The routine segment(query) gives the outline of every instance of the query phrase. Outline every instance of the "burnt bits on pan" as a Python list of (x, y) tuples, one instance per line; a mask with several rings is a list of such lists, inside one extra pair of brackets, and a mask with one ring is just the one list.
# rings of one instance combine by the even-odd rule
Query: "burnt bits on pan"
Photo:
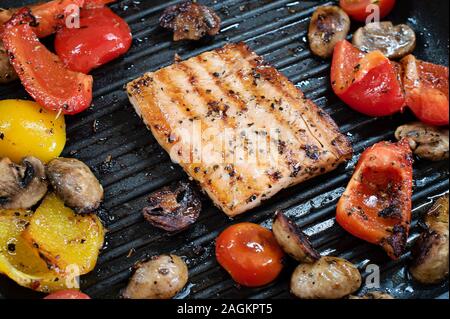
[(148, 198), (149, 205), (143, 209), (143, 214), (146, 220), (150, 222), (154, 226), (170, 232), (178, 231), (185, 229), (192, 224), (198, 219), (201, 209), (201, 201), (196, 192), (189, 183), (181, 181), (173, 185), (161, 189), (151, 194)]
[(198, 40), (207, 35), (214, 36), (220, 32), (221, 19), (211, 8), (189, 1), (184, 2), (167, 8), (164, 12), (160, 19), (160, 23), (161, 27), (172, 30), (174, 33), (173, 41), (188, 40)]

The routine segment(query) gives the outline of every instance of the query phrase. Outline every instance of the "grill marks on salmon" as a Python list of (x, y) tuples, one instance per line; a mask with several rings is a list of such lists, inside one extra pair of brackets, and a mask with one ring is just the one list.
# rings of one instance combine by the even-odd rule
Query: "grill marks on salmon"
[[(257, 206), (283, 189), (332, 170), (352, 156), (351, 145), (330, 117), (312, 102), (306, 99), (301, 91), (273, 67), (266, 65), (263, 60), (244, 44), (230, 44), (221, 49), (204, 53), (198, 56), (145, 75), (128, 84), (127, 89), (131, 103), (160, 144), (170, 155), (173, 161), (179, 163), (192, 178), (197, 181), (218, 207), (230, 216), (235, 216)], [(233, 132), (237, 138), (224, 138), (224, 132)]]

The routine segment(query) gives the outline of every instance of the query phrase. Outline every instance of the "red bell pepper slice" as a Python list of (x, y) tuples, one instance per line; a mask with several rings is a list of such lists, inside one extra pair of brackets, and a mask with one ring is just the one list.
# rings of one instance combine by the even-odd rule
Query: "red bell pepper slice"
[(406, 103), (416, 116), (425, 124), (442, 126), (449, 124), (449, 71), (447, 67), (418, 60), (413, 55), (409, 55), (401, 60), (403, 68), (403, 81), (406, 93)]
[(343, 40), (336, 44), (334, 51), (331, 72), (332, 87), (334, 91), (348, 106), (361, 113), (371, 116), (385, 116), (394, 114), (402, 110), (405, 104), (405, 98), (398, 70), (394, 64), (380, 52), (376, 51), (366, 54), (363, 53), (353, 46), (347, 41)]
[(81, 112), (91, 105), (92, 98), (92, 89), (93, 79), (91, 76), (71, 71), (66, 68), (56, 55), (52, 54), (45, 46), (40, 43), (38, 38), (30, 25), (35, 24), (36, 20), (29, 9), (24, 8), (18, 11), (6, 24), (2, 36), (3, 43), (10, 56), (10, 60), (28, 93), (40, 104), (49, 110), (61, 111), (65, 114), (75, 114)]
[(55, 40), (55, 50), (60, 58), (69, 69), (87, 74), (93, 69), (109, 62), (126, 53), (129, 49), (132, 43), (132, 37), (130, 29), (127, 23), (113, 12), (107, 7), (101, 7), (103, 8), (87, 9), (82, 10), (80, 18), (80, 28), (61, 28), (57, 33)]
[(376, 144), (364, 151), (360, 158), (353, 175), (344, 193), (338, 203), (336, 220), (344, 229), (353, 235), (368, 242), (382, 246), (392, 259), (397, 259), (404, 251), (409, 231), (411, 219), (412, 180), (413, 176), (413, 157), (407, 140), (403, 140), (397, 143), (381, 142)]

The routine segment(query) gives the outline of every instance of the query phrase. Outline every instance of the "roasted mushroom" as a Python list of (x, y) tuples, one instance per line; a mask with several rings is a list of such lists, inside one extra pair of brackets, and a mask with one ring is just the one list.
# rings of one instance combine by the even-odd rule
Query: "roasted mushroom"
[(390, 299), (395, 299), (394, 297), (389, 294), (384, 292), (374, 291), (373, 292), (369, 292), (366, 294), (362, 296), (349, 296), (349, 299)]
[(278, 243), (285, 252), (293, 258), (300, 262), (312, 263), (320, 259), (320, 255), (312, 246), (308, 238), (298, 227), (294, 222), (284, 215), (282, 211), (277, 211), (273, 223), (272, 230)]
[(309, 27), (308, 37), (311, 50), (317, 56), (324, 58), (330, 57), (333, 53), (336, 43), (346, 38), (350, 28), (350, 18), (342, 9), (336, 6), (320, 6), (313, 14)]
[(416, 155), (422, 158), (434, 161), (444, 160), (449, 158), (449, 132), (448, 128), (433, 127), (419, 122), (409, 124), (398, 127), (395, 133), (396, 138), (400, 140), (404, 138), (408, 139), (411, 148)]
[(320, 259), (314, 263), (310, 264), (300, 264), (295, 270), (291, 279), (291, 292), (297, 297), (303, 299), (337, 299), (342, 298), (358, 290), (361, 285), (361, 276), (357, 268), (349, 262), (343, 259), (327, 256)]
[(409, 54), (415, 49), (416, 43), (416, 36), (414, 30), (406, 24), (401, 24), (394, 26), (390, 21), (385, 21), (377, 23), (379, 22), (370, 23), (365, 26), (358, 29), (353, 36), (353, 44), (363, 52), (368, 52), (378, 50), (382, 52), (386, 57), (393, 59), (399, 59)]
[(1, 40), (0, 41), (0, 84), (5, 84), (13, 81), (17, 79), (18, 79), (17, 73), (15, 71), (13, 67), (10, 63), (8, 55)]
[(173, 255), (162, 255), (153, 258), (149, 261), (137, 265), (137, 267), (128, 285), (123, 293), (123, 297), (129, 299), (169, 299), (175, 296), (186, 284), (188, 280), (188, 269), (186, 264), (180, 257)]
[(103, 199), (104, 192), (102, 186), (87, 165), (77, 159), (69, 158), (56, 158), (48, 163), (46, 172), (49, 180), (55, 192), (65, 203), (69, 207), (81, 214), (94, 212), (98, 207)]
[(39, 159), (32, 157), (26, 157), (20, 165), (15, 164), (8, 158), (4, 158), (0, 159), (0, 209), (28, 209), (40, 201), (46, 193), (48, 185), (45, 176), (45, 169), (43, 164)]
[(143, 214), (146, 220), (150, 222), (154, 226), (170, 232), (182, 230), (192, 224), (198, 219), (201, 209), (201, 201), (196, 192), (189, 183), (181, 181), (173, 185), (161, 189), (151, 194), (148, 198), (149, 205), (143, 209)]
[(190, 1), (186, 1), (182, 3), (172, 6), (166, 9), (160, 19), (160, 26), (174, 31), (174, 41), (187, 40), (198, 40), (207, 35), (213, 36), (220, 32), (221, 19), (213, 10), (208, 7)]
[(435, 284), (440, 282), (449, 274), (449, 195), (439, 198), (425, 217), (425, 223), (427, 228), (421, 235), (416, 242), (412, 250), (413, 260), (410, 271), (414, 279), (423, 284)]

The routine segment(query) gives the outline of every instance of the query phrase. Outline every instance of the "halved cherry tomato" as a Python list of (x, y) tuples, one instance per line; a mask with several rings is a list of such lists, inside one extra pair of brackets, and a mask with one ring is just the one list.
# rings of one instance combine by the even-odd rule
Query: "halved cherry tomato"
[(57, 292), (47, 295), (49, 296), (44, 297), (44, 299), (52, 299), (54, 300), (59, 299), (63, 299), (67, 300), (72, 299), (91, 299), (89, 296), (77, 290), (62, 290)]
[(69, 69), (87, 74), (93, 69), (111, 61), (127, 52), (131, 46), (132, 40), (131, 32), (127, 23), (121, 18), (114, 13), (107, 7), (82, 10), (80, 20), (80, 28), (62, 28), (57, 33), (55, 41), (55, 49), (57, 54)]
[(353, 19), (361, 22), (365, 22), (366, 18), (373, 12), (367, 8), (370, 5), (378, 5), (380, 12), (380, 20), (386, 16), (391, 12), (395, 5), (396, 0), (340, 0), (340, 5), (343, 10)]
[(336, 220), (346, 231), (359, 238), (374, 244), (381, 245), (391, 258), (396, 259), (404, 252), (411, 222), (412, 172), (412, 153), (407, 140), (403, 140), (398, 143), (382, 142), (376, 144), (363, 152), (352, 177), (344, 193), (338, 203)]
[(406, 93), (406, 103), (413, 112), (420, 120), (426, 124), (440, 126), (449, 124), (449, 72), (448, 67), (438, 65), (418, 60), (413, 55), (409, 55), (401, 60), (403, 68), (403, 81)]
[(28, 93), (41, 105), (50, 110), (61, 111), (65, 114), (75, 114), (84, 110), (89, 107), (92, 100), (92, 87), (93, 81), (92, 77), (81, 73), (77, 73), (66, 69), (62, 62), (43, 45), (39, 41), (36, 35), (30, 26), (36, 21), (32, 15), (29, 9), (25, 8), (15, 14), (6, 24), (2, 37), (4, 45), (10, 56), (10, 60)]
[(375, 51), (365, 54), (353, 47), (348, 41), (344, 40), (337, 43), (334, 51), (331, 70), (331, 75), (332, 87), (334, 91), (344, 102), (357, 111), (370, 116), (387, 116), (398, 112), (403, 109), (405, 102), (405, 98), (398, 70), (394, 64), (379, 51)]
[(279, 274), (283, 267), (283, 260), (284, 254), (271, 231), (259, 225), (251, 223), (241, 223), (229, 227), (219, 235), (216, 241), (216, 257), (219, 263), (231, 276), (236, 282), (244, 286), (253, 287), (263, 286), (273, 281)]

